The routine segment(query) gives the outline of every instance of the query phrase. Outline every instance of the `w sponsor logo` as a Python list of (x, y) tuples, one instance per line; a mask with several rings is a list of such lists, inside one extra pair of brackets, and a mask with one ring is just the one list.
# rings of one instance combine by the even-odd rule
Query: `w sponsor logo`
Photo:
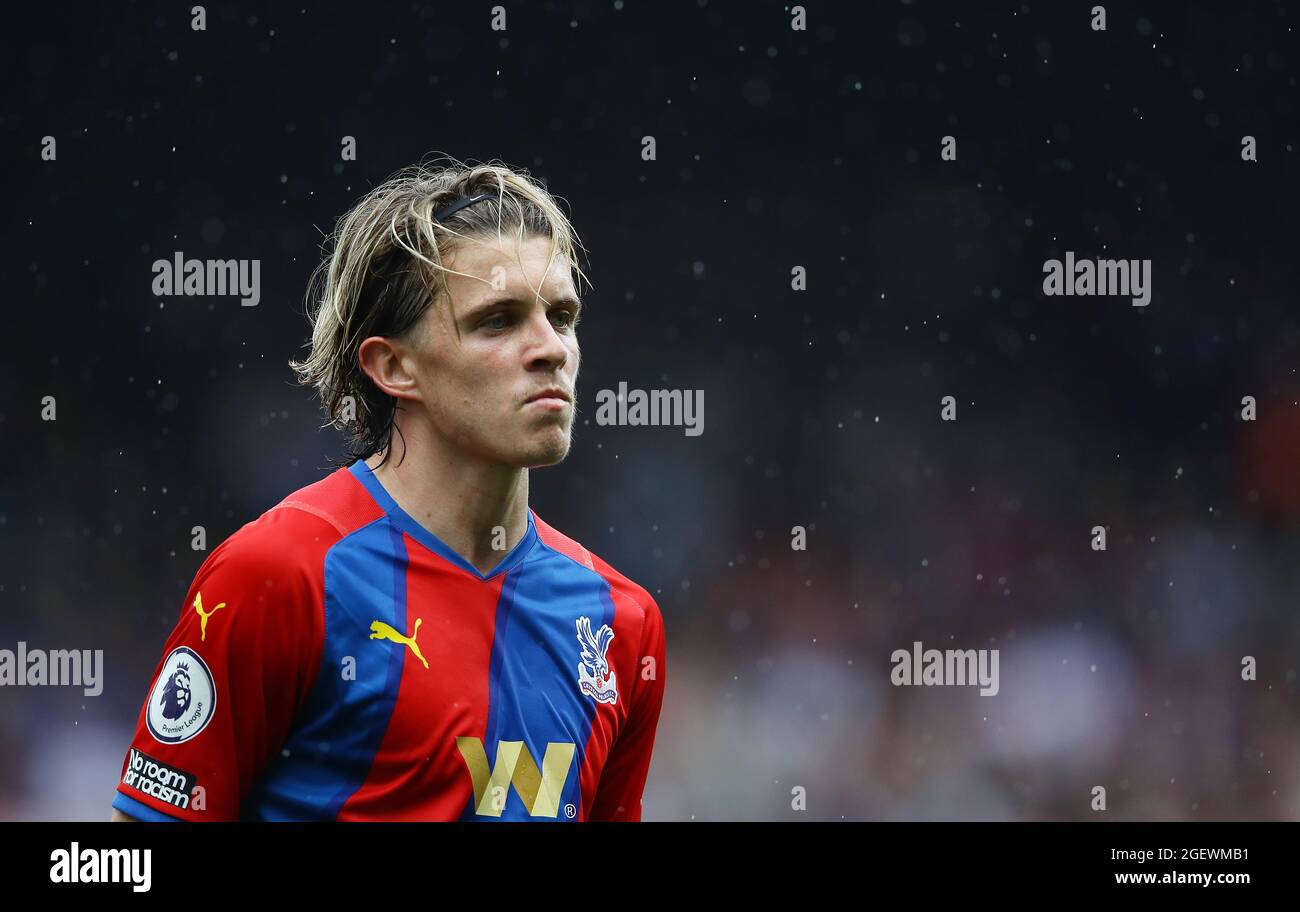
[(490, 770), (482, 739), (462, 736), (456, 739), (458, 748), (469, 770), (473, 785), (475, 812), (480, 816), (501, 817), (506, 804), (509, 790), (512, 785), (531, 817), (558, 817), (559, 804), (576, 748), (574, 743), (548, 742), (540, 769), (523, 741), (498, 741), (494, 764)]

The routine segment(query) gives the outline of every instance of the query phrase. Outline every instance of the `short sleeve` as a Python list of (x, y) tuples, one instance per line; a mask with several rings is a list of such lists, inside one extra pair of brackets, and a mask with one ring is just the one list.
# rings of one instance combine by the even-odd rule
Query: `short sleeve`
[(141, 820), (227, 821), (239, 819), (242, 801), (270, 760), (280, 751), (314, 685), (324, 644), (323, 566), (325, 554), (339, 535), (328, 521), (290, 506), (271, 510), (220, 544), (200, 567), (181, 607), (179, 619), (166, 641), (122, 768), (113, 807)]
[(636, 587), (645, 610), (638, 664), (638, 672), (628, 717), (613, 746), (602, 771), (588, 819), (595, 821), (639, 821), (641, 817), (641, 802), (653, 750), (665, 687), (665, 631), (660, 608), (644, 590)]

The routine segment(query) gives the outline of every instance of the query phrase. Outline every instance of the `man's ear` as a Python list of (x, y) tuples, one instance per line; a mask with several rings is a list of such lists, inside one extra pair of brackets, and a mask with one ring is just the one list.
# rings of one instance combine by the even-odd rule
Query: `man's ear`
[(397, 398), (418, 399), (418, 389), (415, 379), (405, 367), (409, 349), (399, 338), (372, 336), (364, 340), (358, 348), (358, 361), (361, 368), (381, 391)]

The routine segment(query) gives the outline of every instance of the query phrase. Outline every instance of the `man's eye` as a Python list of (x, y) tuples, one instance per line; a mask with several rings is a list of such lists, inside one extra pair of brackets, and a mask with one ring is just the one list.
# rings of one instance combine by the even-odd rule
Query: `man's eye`
[(561, 318), (560, 323), (563, 327), (570, 328), (576, 325), (577, 321), (576, 315), (571, 310), (560, 310), (555, 312), (558, 317)]
[(481, 325), (483, 328), (496, 329), (505, 329), (509, 324), (509, 319), (507, 315), (503, 313), (499, 313), (489, 318)]

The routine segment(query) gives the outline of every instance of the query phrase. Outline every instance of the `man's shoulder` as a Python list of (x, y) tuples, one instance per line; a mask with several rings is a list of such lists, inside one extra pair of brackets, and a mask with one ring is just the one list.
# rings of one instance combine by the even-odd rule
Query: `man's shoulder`
[(643, 612), (645, 620), (662, 622), (659, 606), (647, 590), (581, 544), (543, 521), (533, 512), (539, 539), (549, 548), (566, 556), (602, 577), (614, 592), (624, 597)]
[(310, 525), (307, 521), (298, 517), (306, 515), (328, 524), (342, 537), (382, 517), (385, 512), (356, 477), (349, 467), (336, 469), (324, 477), (291, 493), (264, 514), (259, 520), (278, 513), (281, 521)]
[(211, 571), (223, 566), (238, 565), (240, 569), (275, 577), (305, 572), (314, 574), (319, 571), (329, 550), (347, 535), (382, 516), (383, 512), (347, 469), (338, 469), (317, 481), (296, 490), (256, 518), (236, 530), (214, 550), (204, 568)]

